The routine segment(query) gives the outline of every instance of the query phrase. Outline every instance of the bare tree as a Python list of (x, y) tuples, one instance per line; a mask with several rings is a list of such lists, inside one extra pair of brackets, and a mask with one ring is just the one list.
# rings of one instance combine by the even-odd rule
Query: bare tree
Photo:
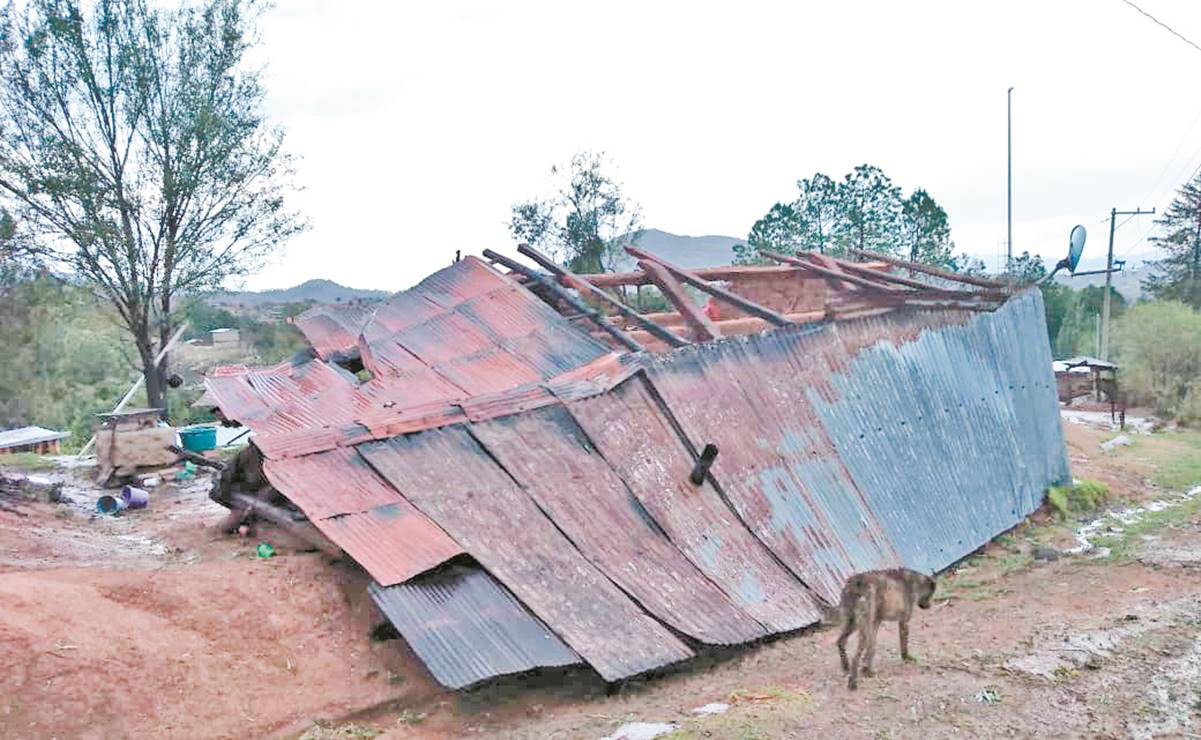
[(42, 258), (70, 268), (113, 304), (138, 349), (150, 406), (164, 406), (163, 365), (155, 366), (153, 357), (173, 332), (176, 296), (218, 288), (226, 279), (255, 270), (267, 254), (305, 227), (305, 221), (284, 203), (291, 188), (292, 160), (282, 149), (283, 131), (268, 125), (261, 112), (264, 93), (258, 70), (245, 66), (244, 54), (256, 43), (254, 28), (263, 6), (255, 0), (204, 0), (167, 11), (144, 0), (95, 0), (86, 12), (78, 0), (32, 0), (0, 8), (0, 196), (19, 222), (28, 226)]

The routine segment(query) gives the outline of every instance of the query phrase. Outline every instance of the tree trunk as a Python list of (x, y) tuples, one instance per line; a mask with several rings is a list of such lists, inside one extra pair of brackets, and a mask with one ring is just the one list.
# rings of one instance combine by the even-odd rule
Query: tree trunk
[(159, 368), (155, 363), (155, 349), (148, 336), (144, 338), (139, 337), (136, 343), (142, 363), (148, 408), (162, 409), (164, 417), (166, 412), (163, 378)]

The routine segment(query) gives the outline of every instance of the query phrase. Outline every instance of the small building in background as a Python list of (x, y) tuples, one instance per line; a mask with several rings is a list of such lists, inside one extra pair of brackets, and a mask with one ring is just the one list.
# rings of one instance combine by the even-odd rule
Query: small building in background
[(211, 343), (215, 346), (221, 346), (236, 345), (239, 341), (239, 333), (237, 329), (231, 328), (219, 328), (210, 331), (210, 335)]
[(70, 432), (61, 432), (33, 426), (19, 428), (0, 431), (0, 455), (27, 452), (31, 452), (39, 454), (59, 454), (61, 450), (60, 441), (72, 435)]
[(1118, 399), (1117, 376), (1118, 367), (1115, 363), (1086, 356), (1078, 356), (1069, 359), (1053, 362), (1053, 368), (1057, 382), (1059, 401), (1070, 404), (1074, 399), (1086, 396), (1097, 402), (1115, 403)]

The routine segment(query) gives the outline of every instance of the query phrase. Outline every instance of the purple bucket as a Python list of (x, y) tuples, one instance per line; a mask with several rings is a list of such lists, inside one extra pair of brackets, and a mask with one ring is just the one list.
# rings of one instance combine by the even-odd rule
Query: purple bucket
[(149, 502), (149, 493), (145, 490), (126, 485), (121, 490), (121, 497), (126, 503), (128, 508), (133, 509), (138, 509), (147, 507)]

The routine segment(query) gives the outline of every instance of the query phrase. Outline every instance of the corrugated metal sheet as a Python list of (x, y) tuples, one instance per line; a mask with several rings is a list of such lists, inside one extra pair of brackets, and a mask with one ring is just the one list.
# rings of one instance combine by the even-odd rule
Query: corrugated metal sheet
[(442, 571), (417, 578), (407, 583), (388, 587), (371, 584), (369, 590), (373, 600), (441, 684), (451, 689), (460, 689), (497, 676), (525, 672), (536, 668), (566, 666), (581, 663), (580, 658), (540, 621), (526, 610), (507, 590), (484, 571), (475, 567), (453, 566)]
[(353, 558), (378, 582), (387, 586), (409, 579), (463, 553), (462, 548), (426, 516), (417, 510), (389, 485), (352, 449), (338, 449), (303, 457), (264, 461), (264, 472), (273, 485), (294, 504), (333, 542)]
[(897, 557), (888, 538), (823, 431), (806, 396), (807, 386), (819, 379), (804, 365), (819, 353), (797, 353), (794, 344), (797, 332), (821, 344), (827, 331), (822, 328), (795, 332), (781, 331), (684, 348), (653, 364), (652, 381), (696, 449), (713, 442), (720, 450), (712, 470), (728, 500), (756, 535), (804, 582), (828, 603), (836, 603), (845, 580), (853, 573), (897, 565)]
[(461, 427), (452, 427), (360, 446), (360, 451), (381, 475), (436, 522), (503, 583), (607, 680), (617, 680), (691, 657), (692, 653), (682, 642), (644, 612), (577, 551), (540, 509)]
[(672, 545), (620, 478), (594, 448), (565, 409), (557, 406), (469, 427), (472, 434), (534, 500), (562, 532), (595, 565), (653, 615), (678, 631), (703, 643), (727, 645), (751, 641), (768, 635), (765, 629), (735, 605)]
[[(570, 377), (578, 390), (589, 380), (588, 368), (595, 367), (595, 378), (611, 377), (613, 352), (585, 332), (579, 331), (525, 288), (471, 256), (426, 278), (412, 289), (395, 295), (379, 306), (362, 330), (358, 348), (363, 364), (375, 377), (363, 384), (334, 363), (318, 361), (255, 370), (227, 368), (206, 377), (206, 386), (226, 416), (240, 421), (255, 430), (257, 443), (270, 458), (303, 455), (370, 437), (421, 429), (415, 418), (434, 426), (464, 420), (458, 404), (486, 398), (477, 408), (504, 409), (506, 402), (519, 407), (534, 395), (542, 395), (544, 404), (553, 402), (550, 390), (530, 390), (561, 376)], [(358, 319), (350, 311), (315, 310), (307, 318), (315, 347), (326, 357), (342, 351), (341, 345)]]
[(820, 615), (811, 596), (744, 526), (708, 482), (696, 487), (687, 480), (694, 461), (640, 378), (628, 381), (607, 394), (568, 404), (573, 416), (671, 541), (738, 606), (774, 632), (798, 629), (816, 621)]
[(32, 426), (15, 429), (0, 431), (0, 449), (6, 449), (12, 447), (30, 445), (60, 440), (70, 436), (71, 432), (60, 432), (39, 427)]
[[(994, 313), (977, 314), (966, 325), (929, 331), (900, 346), (882, 343), (856, 353), (844, 372), (830, 376), (831, 392), (824, 396), (816, 389), (809, 390), (817, 415), (906, 565), (930, 572), (946, 567), (1035, 510), (1046, 487), (1069, 479), (1040, 295), (1035, 289), (1012, 299)], [(856, 328), (839, 326), (836, 334), (845, 336)]]
[(295, 317), (294, 322), (321, 359), (327, 360), (357, 353), (358, 338), (363, 328), (370, 319), (374, 310), (374, 306), (355, 306), (339, 304), (321, 304), (313, 307)]

